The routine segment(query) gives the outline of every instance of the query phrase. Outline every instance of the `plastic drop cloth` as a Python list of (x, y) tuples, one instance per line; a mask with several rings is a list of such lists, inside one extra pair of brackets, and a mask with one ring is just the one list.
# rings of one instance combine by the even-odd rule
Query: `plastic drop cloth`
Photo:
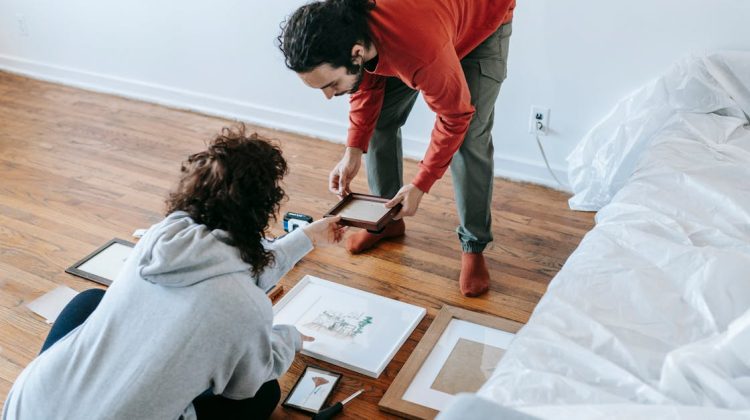
[(570, 179), (575, 195), (569, 202), (576, 209), (598, 210), (596, 227), (588, 233), (555, 278), (527, 324), (517, 336), (490, 379), (476, 395), (522, 412), (545, 418), (747, 418), (750, 414), (750, 126), (750, 53), (730, 52), (686, 59), (662, 77), (621, 101), (602, 123), (595, 127), (570, 156)]

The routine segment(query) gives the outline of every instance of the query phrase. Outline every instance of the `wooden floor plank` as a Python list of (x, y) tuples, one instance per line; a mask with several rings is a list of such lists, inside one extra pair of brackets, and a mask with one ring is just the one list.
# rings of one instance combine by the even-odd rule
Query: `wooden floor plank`
[[(64, 273), (64, 269), (112, 237), (129, 238), (134, 229), (147, 227), (163, 218), (165, 196), (177, 180), (181, 161), (198, 150), (223, 127), (232, 125), (233, 121), (48, 83), (0, 71), (0, 403), (4, 401), (14, 379), (36, 355), (50, 327), (24, 305), (61, 284), (80, 291), (98, 285)], [(460, 270), (460, 248), (455, 231), (458, 221), (449, 174), (424, 197), (418, 216), (407, 219), (407, 235), (363, 255), (351, 256), (341, 247), (320, 248), (312, 252), (281, 281), (288, 291), (307, 273), (428, 308), (428, 314), (378, 379), (372, 379), (301, 355), (280, 381), (285, 395), (306, 364), (320, 365), (345, 374), (333, 398), (337, 400), (363, 387), (366, 392), (348, 405), (342, 418), (391, 418), (376, 407), (379, 400), (421, 338), (442, 305), (449, 304), (525, 323), (551, 280), (593, 224), (593, 214), (568, 211), (566, 194), (536, 185), (495, 180), (493, 207), (493, 243), (485, 252), (492, 278), (491, 292), (477, 299), (466, 298), (459, 294), (457, 280)], [(326, 190), (328, 172), (340, 157), (342, 146), (299, 135), (248, 125), (249, 129), (276, 141), (282, 148), (291, 170), (284, 183), (288, 196), (281, 211), (296, 211), (320, 217), (338, 201)], [(353, 190), (367, 192), (364, 167), (353, 183)], [(404, 161), (404, 179), (411, 179), (418, 169), (415, 161)], [(300, 413), (278, 407), (275, 418), (305, 418)], [(271, 234), (282, 235), (280, 221), (272, 225)]]

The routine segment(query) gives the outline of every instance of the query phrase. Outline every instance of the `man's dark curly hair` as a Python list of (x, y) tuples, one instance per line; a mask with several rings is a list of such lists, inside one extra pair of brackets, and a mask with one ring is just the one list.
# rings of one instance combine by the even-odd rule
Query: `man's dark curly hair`
[(287, 164), (279, 147), (261, 138), (255, 133), (246, 136), (244, 124), (233, 129), (225, 128), (210, 143), (207, 150), (191, 155), (181, 166), (182, 175), (176, 190), (170, 194), (166, 202), (166, 215), (179, 210), (187, 212), (196, 223), (203, 224), (212, 230), (221, 229), (228, 232), (232, 245), (239, 249), (242, 260), (251, 265), (253, 275), (258, 275), (275, 260), (273, 254), (264, 248), (261, 241), (269, 225), (269, 218), (276, 220), (281, 201), (285, 198), (285, 193), (280, 184), (283, 177), (288, 171)]
[(327, 0), (313, 2), (300, 7), (281, 25), (282, 33), (277, 39), (278, 45), (284, 56), (286, 67), (298, 73), (307, 73), (325, 62), (335, 68), (345, 66), (351, 75), (357, 72), (358, 66), (352, 63), (351, 52), (355, 43), (362, 43), (366, 48), (372, 44), (367, 21), (367, 15), (375, 6), (374, 0)]

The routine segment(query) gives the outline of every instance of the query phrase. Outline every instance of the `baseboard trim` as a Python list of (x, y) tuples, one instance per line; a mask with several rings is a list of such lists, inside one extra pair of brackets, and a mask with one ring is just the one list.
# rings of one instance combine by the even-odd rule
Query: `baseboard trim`
[(553, 189), (570, 193), (571, 189), (567, 181), (567, 171), (559, 167), (551, 167), (554, 174), (564, 185), (560, 185), (550, 174), (549, 171), (545, 165), (540, 163), (523, 159), (509, 159), (495, 156), (494, 161), (494, 170), (495, 176), (505, 178), (513, 181), (526, 182), (542, 185)]
[(243, 121), (265, 127), (298, 133), (331, 141), (343, 142), (347, 127), (345, 123), (310, 116), (264, 106), (244, 101), (150, 83), (61, 66), (47, 64), (0, 54), (0, 69), (34, 78), (84, 89), (162, 105), (178, 109), (198, 112), (213, 116)]
[[(346, 123), (334, 120), (319, 118), (244, 101), (181, 89), (77, 69), (49, 64), (0, 54), (0, 70), (92, 91), (114, 95), (153, 103), (179, 109), (199, 112), (204, 114), (246, 122), (266, 127), (309, 136), (337, 143), (343, 143), (347, 129)], [(545, 166), (533, 161), (495, 156), (495, 175), (515, 181), (529, 182), (567, 191), (568, 187), (559, 187), (549, 174)], [(419, 139), (406, 136), (403, 140), (404, 156), (413, 159), (421, 159), (427, 144)], [(565, 172), (562, 168), (552, 168), (556, 176), (562, 180), (566, 179)]]

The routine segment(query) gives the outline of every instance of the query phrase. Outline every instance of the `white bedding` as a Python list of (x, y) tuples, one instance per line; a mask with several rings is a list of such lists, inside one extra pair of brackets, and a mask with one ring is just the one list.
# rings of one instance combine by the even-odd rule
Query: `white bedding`
[(734, 52), (687, 59), (675, 66), (670, 72), (622, 101), (608, 117), (590, 132), (570, 157), (570, 181), (576, 194), (569, 202), (574, 209), (598, 210), (596, 227), (588, 233), (553, 281), (525, 327), (519, 333), (489, 381), (479, 390), (478, 396), (529, 414), (551, 418), (737, 418), (750, 415), (750, 126), (750, 53)]

